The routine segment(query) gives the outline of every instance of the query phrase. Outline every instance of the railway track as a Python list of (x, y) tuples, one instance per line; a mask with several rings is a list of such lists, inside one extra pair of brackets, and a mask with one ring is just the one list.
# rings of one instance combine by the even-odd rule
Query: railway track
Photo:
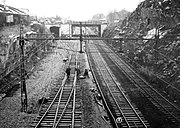
[(52, 93), (50, 98), (48, 100), (47, 104), (41, 110), (38, 118), (34, 122), (32, 127), (39, 128), (43, 127), (47, 128), (52, 127), (50, 128), (55, 128), (59, 127), (66, 128), (72, 127), (73, 128), (81, 128), (82, 126), (81, 113), (82, 115), (81, 104), (81, 98), (80, 87), (77, 83), (77, 73), (75, 69), (77, 68), (78, 62), (78, 57), (77, 52), (76, 54), (72, 54), (70, 58), (69, 59), (69, 65), (71, 69), (71, 74), (68, 80), (66, 74), (63, 80), (62, 79), (62, 84)]
[[(93, 66), (98, 74), (98, 75), (100, 78), (100, 80), (102, 83), (101, 87), (100, 87), (103, 93), (103, 90), (106, 90), (106, 95), (108, 95), (108, 97), (110, 104), (112, 110), (113, 108), (112, 114), (114, 118), (115, 120), (116, 118), (116, 126), (114, 127), (119, 127), (138, 128), (136, 127), (141, 128), (139, 127), (145, 128), (150, 127), (149, 123), (145, 119), (141, 113), (135, 105), (130, 102), (128, 98), (125, 94), (119, 83), (116, 78), (108, 67), (107, 65), (98, 51), (98, 50), (95, 45), (94, 46), (91, 42), (88, 47), (91, 54), (90, 56), (93, 58), (94, 62)], [(105, 96), (106, 97), (105, 101), (107, 102), (107, 97)]]
[(125, 75), (131, 82), (132, 83), (136, 86), (137, 90), (138, 88), (142, 94), (156, 107), (159, 111), (163, 113), (165, 120), (166, 120), (171, 124), (176, 127), (180, 127), (180, 108), (179, 108), (175, 105), (169, 101), (158, 92), (148, 83), (143, 79), (127, 64), (118, 56), (103, 43), (101, 41), (101, 46), (99, 47), (100, 46), (96, 46), (104, 53), (108, 52), (108, 56), (112, 61)]

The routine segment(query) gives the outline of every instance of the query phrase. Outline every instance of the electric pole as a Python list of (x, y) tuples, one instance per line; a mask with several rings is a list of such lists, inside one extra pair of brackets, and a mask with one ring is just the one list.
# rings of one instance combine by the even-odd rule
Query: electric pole
[(83, 39), (82, 34), (82, 22), (80, 22), (80, 53), (84, 53), (82, 51), (82, 43)]
[(24, 49), (25, 41), (23, 35), (23, 24), (21, 19), (20, 24), (20, 34), (19, 43), (21, 52), (20, 54), (21, 58), (20, 63), (20, 71), (21, 71), (20, 75), (21, 79), (20, 77), (21, 81), (21, 108), (22, 106), (21, 111), (23, 112), (27, 112), (27, 97), (26, 84), (25, 77), (26, 73), (24, 63), (25, 63), (24, 60)]

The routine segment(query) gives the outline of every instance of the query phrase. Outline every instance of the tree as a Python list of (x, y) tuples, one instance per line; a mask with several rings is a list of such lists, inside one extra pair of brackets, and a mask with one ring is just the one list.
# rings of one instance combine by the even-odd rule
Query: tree
[(56, 15), (55, 20), (60, 21), (62, 21), (62, 18), (60, 16)]
[(115, 18), (114, 13), (116, 12), (111, 12), (106, 16), (108, 17), (106, 17), (108, 22), (111, 23), (113, 23)]
[(122, 10), (118, 12), (118, 11), (115, 10), (110, 12), (107, 16), (106, 18), (109, 23), (114, 23), (115, 20), (123, 20), (128, 16), (130, 15), (130, 12), (129, 12), (124, 9), (122, 9)]
[(105, 15), (102, 13), (98, 13), (100, 14), (95, 14), (92, 18), (92, 20), (99, 20), (105, 18)]

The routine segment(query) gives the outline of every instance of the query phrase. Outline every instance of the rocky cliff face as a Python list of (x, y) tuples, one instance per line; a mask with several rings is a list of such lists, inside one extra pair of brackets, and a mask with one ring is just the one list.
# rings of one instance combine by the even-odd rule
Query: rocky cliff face
[(130, 17), (123, 21), (123, 23), (120, 27), (128, 33), (134, 33), (137, 35), (146, 34), (147, 32), (148, 31), (154, 28), (159, 28), (166, 27), (166, 29), (172, 28), (177, 26), (177, 25), (180, 21), (180, 1), (176, 0), (145, 0), (145, 1), (139, 4), (139, 5), (134, 12), (131, 13)]
[(180, 20), (180, 1), (178, 0), (145, 0), (145, 1), (140, 3), (134, 12), (131, 13), (130, 16), (125, 19), (119, 27), (124, 31), (125, 31), (126, 35), (133, 36), (139, 36), (146, 35), (148, 31), (154, 28), (161, 28), (168, 29), (176, 27), (179, 24)]
[[(139, 4), (135, 11), (131, 13), (129, 17), (122, 21), (122, 23), (117, 26), (113, 27), (110, 26), (104, 31), (103, 36), (112, 38), (116, 36), (121, 36), (125, 38), (135, 38), (139, 40), (129, 40), (123, 41), (124, 46), (124, 50), (125, 56), (129, 58), (133, 63), (134, 61), (136, 65), (140, 65), (139, 68), (141, 71), (147, 73), (146, 71), (148, 70), (148, 74), (154, 74), (164, 80), (166, 80), (167, 84), (177, 85), (180, 81), (180, 23), (180, 0), (145, 0)], [(144, 38), (148, 39), (150, 40), (141, 40)]]

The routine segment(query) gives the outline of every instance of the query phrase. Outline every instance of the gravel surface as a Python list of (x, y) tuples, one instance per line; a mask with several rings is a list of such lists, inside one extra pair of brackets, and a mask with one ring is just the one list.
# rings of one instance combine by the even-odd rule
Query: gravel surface
[[(97, 90), (96, 85), (94, 82), (91, 72), (89, 72), (89, 78), (84, 79), (80, 79), (82, 94), (83, 100), (82, 98), (83, 110), (83, 127), (86, 128), (112, 128), (112, 126), (110, 124), (109, 120), (107, 120), (103, 117), (108, 117), (106, 112), (103, 106), (101, 106), (102, 102), (96, 100), (96, 95), (98, 93), (96, 90), (96, 94), (94, 92), (90, 91), (92, 89)], [(81, 70), (84, 71), (85, 69), (89, 69), (89, 67), (87, 61), (87, 57), (86, 55), (82, 55), (81, 58), (83, 59), (80, 61), (85, 63), (81, 63)]]
[[(28, 99), (28, 112), (32, 113), (31, 114), (21, 113), (20, 111), (21, 107), (20, 94), (20, 89), (14, 90), (12, 91), (11, 96), (5, 98), (1, 101), (0, 102), (0, 128), (29, 128), (32, 122), (36, 117), (38, 114), (38, 103), (37, 105), (38, 99), (39, 99), (43, 97), (49, 97), (49, 95), (58, 80), (58, 78), (64, 75), (64, 70), (63, 70), (65, 63), (64, 65), (63, 59), (68, 56), (68, 54), (67, 50), (61, 49), (56, 49), (54, 53), (49, 55), (38, 63), (35, 71), (26, 82), (27, 91)], [(58, 47), (64, 47), (65, 45), (60, 40), (58, 44)], [(74, 48), (74, 44), (72, 43), (67, 45), (69, 46), (68, 47), (73, 49)]]

